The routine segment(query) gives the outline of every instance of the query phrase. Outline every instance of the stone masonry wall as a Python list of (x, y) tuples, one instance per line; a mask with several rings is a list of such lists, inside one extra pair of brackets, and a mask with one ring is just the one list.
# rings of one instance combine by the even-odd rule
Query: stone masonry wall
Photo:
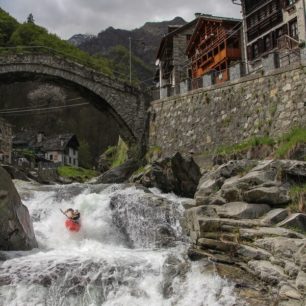
[(306, 66), (297, 65), (286, 69), (282, 68), (267, 75), (251, 75), (236, 81), (229, 82), (225, 84), (212, 86), (204, 89), (200, 89), (180, 96), (176, 96), (152, 102), (150, 112), (149, 146), (161, 146), (163, 156), (168, 156), (178, 151), (186, 153), (192, 150), (197, 154), (205, 152), (211, 152), (219, 146), (239, 143), (254, 136), (268, 135), (272, 137), (277, 137), (295, 126), (304, 125), (306, 121)]

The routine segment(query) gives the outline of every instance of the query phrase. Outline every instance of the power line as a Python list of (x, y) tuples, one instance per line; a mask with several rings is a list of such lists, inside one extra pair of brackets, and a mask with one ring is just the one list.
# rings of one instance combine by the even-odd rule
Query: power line
[[(21, 110), (25, 110), (34, 108), (34, 106), (26, 106), (24, 107), (15, 108), (5, 109), (0, 109), (0, 114), (3, 111), (10, 111)], [(84, 99), (81, 97), (77, 97), (79, 98), (74, 98), (65, 100), (65, 102), (70, 101), (80, 100)], [(48, 105), (46, 104), (43, 104), (35, 106), (35, 108), (38, 107), (44, 107)]]
[(2, 115), (11, 115), (15, 114), (31, 112), (36, 111), (40, 111), (60, 109), (67, 108), (79, 107), (80, 106), (88, 105), (91, 103), (85, 102), (87, 103), (82, 103), (76, 104), (66, 105), (50, 107), (44, 107), (28, 109), (20, 110), (9, 111), (5, 110), (1, 110), (0, 113)]

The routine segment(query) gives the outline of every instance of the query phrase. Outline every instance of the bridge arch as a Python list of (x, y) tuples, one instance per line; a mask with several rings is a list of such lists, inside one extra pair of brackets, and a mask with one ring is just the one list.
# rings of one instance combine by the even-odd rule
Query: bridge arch
[(146, 133), (147, 110), (149, 103), (149, 98), (142, 92), (138, 89), (116, 79), (112, 78), (69, 59), (57, 55), (39, 54), (15, 54), (13, 55), (0, 56), (0, 82), (11, 83), (17, 81), (24, 81), (37, 79), (55, 82), (63, 86), (72, 87), (79, 91), (81, 96), (85, 98), (95, 107), (99, 110), (109, 112), (116, 122), (119, 128), (119, 133), (125, 141), (130, 145), (136, 144), (141, 146), (145, 145)]

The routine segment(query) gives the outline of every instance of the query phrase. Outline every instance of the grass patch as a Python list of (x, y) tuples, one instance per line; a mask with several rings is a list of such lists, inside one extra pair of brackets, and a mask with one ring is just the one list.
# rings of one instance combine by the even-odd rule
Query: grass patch
[(289, 192), (292, 200), (288, 207), (289, 208), (291, 213), (294, 213), (305, 212), (305, 208), (306, 190), (306, 184), (302, 185), (298, 185), (291, 187)]
[(281, 137), (278, 142), (278, 148), (276, 152), (276, 156), (279, 158), (285, 158), (289, 156), (291, 152), (295, 149), (298, 144), (306, 143), (306, 129), (304, 128), (295, 128), (290, 132)]
[(145, 156), (147, 161), (150, 163), (151, 162), (157, 159), (161, 156), (162, 151), (161, 147), (157, 146), (153, 146), (151, 147), (150, 147)]
[(136, 176), (144, 172), (145, 168), (146, 167), (141, 166), (143, 167), (141, 167), (134, 172), (133, 175), (134, 176), (135, 175)]
[(216, 151), (216, 154), (224, 156), (243, 152), (260, 145), (266, 145), (273, 146), (276, 142), (271, 138), (267, 136), (262, 136), (264, 137), (254, 137), (241, 143), (228, 146), (223, 146), (219, 147)]
[(78, 167), (64, 166), (60, 166), (62, 167), (57, 168), (57, 171), (60, 176), (66, 178), (73, 179), (84, 182), (85, 181), (97, 176), (98, 176), (98, 172), (94, 171), (95, 170), (86, 169)]
[(104, 154), (109, 162), (110, 166), (110, 168), (114, 168), (119, 166), (123, 164), (128, 158), (128, 147), (123, 140), (119, 137), (119, 140), (117, 146), (110, 146), (104, 153)]

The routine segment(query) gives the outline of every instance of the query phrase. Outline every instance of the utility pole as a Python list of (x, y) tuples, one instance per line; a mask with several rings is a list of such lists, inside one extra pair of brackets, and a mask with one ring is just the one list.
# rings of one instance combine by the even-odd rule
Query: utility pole
[(132, 40), (130, 36), (129, 39), (129, 74), (130, 84), (132, 84), (132, 49), (131, 51), (132, 44)]
[(246, 26), (247, 28), (246, 20), (244, 12), (244, 7), (243, 9), (242, 1), (238, 0), (232, 0), (232, 2), (233, 4), (241, 6), (242, 12), (241, 10), (243, 23), (242, 25), (243, 29), (243, 43), (245, 59), (245, 73), (248, 74), (249, 72), (248, 58), (247, 49), (247, 39)]

